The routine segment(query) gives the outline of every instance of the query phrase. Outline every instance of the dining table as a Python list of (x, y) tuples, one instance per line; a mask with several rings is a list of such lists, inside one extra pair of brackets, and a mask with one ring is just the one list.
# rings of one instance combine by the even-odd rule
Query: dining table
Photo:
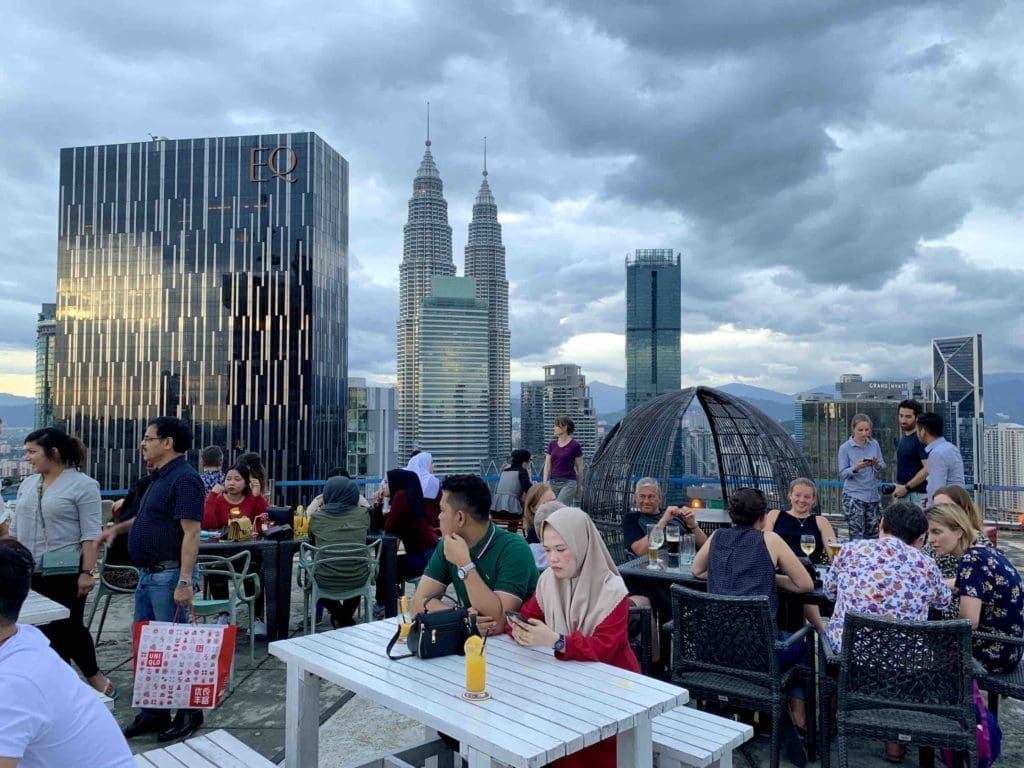
[(36, 625), (41, 625), (69, 618), (70, 610), (66, 607), (35, 591), (30, 591), (23, 605), (18, 617), (18, 623)]
[(617, 737), (618, 764), (635, 768), (652, 767), (652, 719), (689, 701), (686, 689), (602, 663), (558, 660), (550, 649), (521, 647), (505, 634), (489, 638), (485, 645), (487, 700), (471, 701), (464, 698), (466, 677), (464, 656), (454, 655), (430, 659), (390, 658), (385, 650), (398, 625), (395, 618), (270, 643), (269, 652), (286, 663), (285, 765), (289, 768), (319, 764), (319, 683), (331, 682), (459, 741), (470, 768), (489, 768), (496, 765), (536, 768), (613, 736)]

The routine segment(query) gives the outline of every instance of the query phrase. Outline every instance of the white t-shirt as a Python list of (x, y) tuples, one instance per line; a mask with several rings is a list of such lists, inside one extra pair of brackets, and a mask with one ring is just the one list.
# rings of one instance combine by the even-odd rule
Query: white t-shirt
[(134, 768), (135, 764), (130, 750), (112, 714), (106, 709), (96, 693), (52, 650), (46, 637), (34, 626), (18, 624), (16, 633), (0, 646), (0, 757), (19, 759), (18, 768), (74, 768), (79, 767)]

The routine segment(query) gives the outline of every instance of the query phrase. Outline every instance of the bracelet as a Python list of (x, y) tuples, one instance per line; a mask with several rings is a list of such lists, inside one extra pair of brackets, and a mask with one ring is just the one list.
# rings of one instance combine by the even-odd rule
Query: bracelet
[(94, 576), (94, 571), (92, 570), (80, 569), (79, 572), (80, 575), (87, 575)]

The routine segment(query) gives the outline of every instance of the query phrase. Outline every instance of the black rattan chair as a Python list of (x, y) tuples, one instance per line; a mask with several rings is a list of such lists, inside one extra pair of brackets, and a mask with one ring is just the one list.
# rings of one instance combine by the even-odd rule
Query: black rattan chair
[[(1000, 695), (1024, 701), (1024, 661), (1022, 661), (1014, 671), (1003, 673), (990, 673), (984, 670), (979, 663), (975, 663), (975, 679), (980, 689), (988, 692), (988, 709), (998, 717), (998, 704)], [(996, 641), (1010, 645), (1024, 646), (1024, 638), (995, 634), (974, 632), (972, 636), (973, 640)]]
[(629, 609), (629, 642), (639, 662), (642, 674), (650, 676), (653, 670), (652, 649), (652, 607), (645, 605), (631, 605)]
[[(771, 768), (778, 768), (786, 694), (785, 689), (799, 677), (809, 682), (809, 670), (801, 664), (780, 670), (778, 652), (810, 638), (811, 626), (805, 626), (785, 641), (776, 641), (777, 631), (767, 596), (741, 597), (708, 594), (672, 584), (673, 631), (672, 682), (688, 689), (693, 698), (742, 709), (772, 713)], [(811, 729), (814, 718), (812, 688), (805, 684), (809, 698), (807, 711)]]
[(838, 694), (838, 681), (841, 656), (833, 651), (826, 633), (819, 633), (817, 641), (817, 675), (819, 708), (818, 719), (820, 726), (818, 743), (822, 768), (829, 768), (831, 755), (830, 746), (833, 725), (832, 718), (832, 703)]
[(971, 664), (971, 633), (968, 621), (916, 622), (883, 618), (850, 611), (845, 615), (838, 689), (838, 751), (840, 768), (849, 766), (848, 739), (858, 736), (927, 748), (945, 748), (967, 752), (969, 766), (977, 765), (977, 757)]

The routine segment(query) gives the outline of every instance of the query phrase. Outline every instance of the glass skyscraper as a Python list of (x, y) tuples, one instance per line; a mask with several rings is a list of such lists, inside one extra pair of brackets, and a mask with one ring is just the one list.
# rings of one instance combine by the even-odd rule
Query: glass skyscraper
[[(938, 406), (935, 410), (944, 418), (945, 438), (957, 445), (963, 458), (966, 484), (982, 484), (984, 476), (984, 431), (982, 353), (982, 334), (969, 336), (932, 339), (932, 376), (934, 400)], [(975, 492), (976, 504), (983, 505), (983, 495)]]
[(448, 223), (447, 204), (443, 194), (443, 183), (431, 153), (428, 127), (425, 151), (413, 183), (413, 194), (408, 203), (408, 219), (404, 229), (403, 258), (400, 268), (400, 303), (397, 330), (397, 380), (399, 399), (399, 441), (398, 448), (400, 463), (406, 461), (414, 448), (432, 451), (433, 447), (420, 440), (417, 432), (419, 383), (417, 377), (422, 361), (418, 359), (416, 345), (422, 300), (430, 295), (433, 276), (455, 276), (456, 270), (452, 255), (452, 230)]
[(305, 132), (234, 137), (169, 140), (61, 149), (54, 420), (82, 438), (90, 450), (90, 471), (104, 488), (123, 488), (143, 472), (138, 445), (147, 420), (164, 414), (180, 417), (194, 429), (195, 447), (224, 446), (228, 463), (245, 450), (261, 454), (274, 480), (324, 477), (330, 468), (346, 464), (346, 436), (348, 268), (348, 162), (314, 133)]
[(475, 281), (470, 278), (434, 276), (431, 294), (421, 302), (416, 343), (417, 361), (417, 405), (416, 432), (418, 444), (432, 453), (436, 474), (481, 473), (481, 463), (487, 456), (489, 430), (488, 303), (477, 298)]
[(499, 468), (507, 460), (511, 446), (510, 383), (510, 336), (508, 314), (508, 282), (506, 278), (506, 261), (496, 203), (488, 184), (485, 157), (482, 182), (473, 207), (473, 215), (468, 230), (468, 240), (465, 249), (465, 276), (476, 280), (476, 296), (488, 304), (489, 433), (487, 457)]
[(681, 386), (681, 270), (679, 255), (671, 249), (639, 249), (626, 259), (626, 408), (628, 413), (644, 402), (667, 392), (679, 390)]
[(44, 303), (38, 316), (35, 367), (35, 412), (34, 425), (36, 429), (51, 426), (53, 421), (53, 406), (52, 391), (55, 361), (56, 335), (56, 303)]

